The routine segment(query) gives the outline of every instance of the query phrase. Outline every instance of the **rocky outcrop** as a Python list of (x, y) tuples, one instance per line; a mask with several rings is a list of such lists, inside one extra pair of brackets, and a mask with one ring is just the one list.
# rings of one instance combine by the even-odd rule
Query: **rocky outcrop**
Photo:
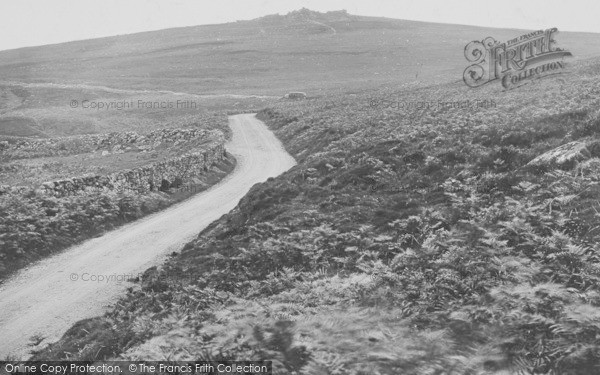
[(536, 157), (527, 164), (529, 166), (540, 167), (544, 166), (546, 167), (566, 169), (572, 169), (580, 162), (591, 158), (591, 154), (587, 147), (586, 143), (577, 141), (574, 141), (560, 146)]
[(328, 22), (352, 21), (356, 19), (356, 16), (351, 15), (345, 10), (330, 11), (322, 13), (317, 11), (313, 11), (306, 8), (292, 11), (284, 15), (277, 15), (279, 14), (265, 16), (257, 19), (259, 21), (273, 21), (302, 22), (311, 21)]

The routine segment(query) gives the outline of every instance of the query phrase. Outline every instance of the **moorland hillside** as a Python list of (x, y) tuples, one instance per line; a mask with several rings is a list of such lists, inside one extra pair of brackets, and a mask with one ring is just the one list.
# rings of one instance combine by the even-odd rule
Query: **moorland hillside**
[[(314, 95), (383, 86), (395, 87), (408, 82), (423, 82), (427, 84), (462, 79), (462, 72), (467, 65), (463, 50), (469, 42), (491, 36), (500, 41), (505, 41), (526, 33), (526, 30), (502, 29), (432, 23), (350, 15), (342, 11), (323, 13), (303, 9), (284, 15), (274, 15), (247, 21), (171, 29), (36, 47), (0, 51), (0, 74), (3, 82), (49, 83), (107, 87), (125, 90), (166, 90), (196, 94), (252, 94), (281, 96), (288, 91), (306, 91)], [(600, 39), (594, 33), (573, 33), (562, 30), (557, 37), (558, 43), (580, 59), (600, 55)]]
[(233, 211), (214, 223), (159, 270), (152, 270), (105, 316), (78, 322), (60, 341), (37, 354), (36, 358), (70, 358), (97, 360), (105, 358), (193, 360), (204, 359), (272, 359), (279, 373), (334, 374), (496, 374), (517, 373), (594, 374), (599, 362), (600, 253), (598, 232), (600, 163), (600, 60), (576, 63), (568, 73), (543, 79), (514, 90), (503, 91), (498, 84), (473, 90), (458, 82), (403, 89), (367, 90), (312, 100), (279, 103), (259, 112), (299, 163), (281, 176), (255, 186)]

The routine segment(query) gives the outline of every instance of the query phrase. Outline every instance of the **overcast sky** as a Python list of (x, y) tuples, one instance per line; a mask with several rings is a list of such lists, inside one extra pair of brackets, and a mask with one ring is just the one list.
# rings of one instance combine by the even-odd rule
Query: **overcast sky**
[(579, 31), (600, 32), (600, 0), (460, 0), (452, 2), (447, 0), (264, 0), (31, 0), (0, 0), (0, 50), (61, 42), (176, 27), (228, 22), (259, 17), (264, 15), (278, 13), (282, 14), (304, 7), (314, 10), (322, 11), (346, 9), (351, 14), (435, 22), (528, 29), (538, 29), (557, 27), (561, 31)]

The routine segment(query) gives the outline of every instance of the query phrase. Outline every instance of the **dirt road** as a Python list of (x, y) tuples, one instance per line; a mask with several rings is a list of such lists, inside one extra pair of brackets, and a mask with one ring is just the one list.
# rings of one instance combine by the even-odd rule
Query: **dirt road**
[(29, 338), (35, 335), (47, 338), (43, 343), (57, 340), (75, 321), (99, 315), (132, 284), (122, 280), (142, 272), (149, 267), (161, 264), (171, 252), (178, 251), (210, 223), (235, 207), (239, 201), (253, 185), (280, 174), (292, 167), (296, 162), (283, 148), (280, 142), (266, 126), (252, 115), (243, 114), (229, 117), (233, 136), (225, 148), (237, 158), (237, 168), (220, 183), (210, 189), (174, 206), (69, 249), (57, 255), (39, 262), (23, 270), (0, 286), (0, 360), (9, 355), (18, 358), (27, 358)]

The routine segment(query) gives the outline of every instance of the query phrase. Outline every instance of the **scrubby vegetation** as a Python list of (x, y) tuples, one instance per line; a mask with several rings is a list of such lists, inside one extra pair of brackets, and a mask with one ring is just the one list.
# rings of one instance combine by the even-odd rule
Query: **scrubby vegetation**
[(186, 186), (175, 186), (183, 183), (173, 184), (155, 191), (140, 192), (129, 190), (110, 190), (81, 193), (56, 197), (41, 193), (33, 188), (25, 187), (7, 192), (0, 191), (0, 280), (27, 264), (124, 224), (171, 205), (207, 188), (216, 183), (234, 169), (235, 161), (231, 156), (217, 163), (194, 185), (186, 181)]
[[(73, 358), (88, 360), (116, 357), (130, 359), (273, 359), (278, 373), (329, 374), (591, 374), (600, 372), (600, 249), (599, 245), (600, 181), (600, 63), (581, 63), (573, 73), (544, 80), (504, 93), (495, 85), (472, 91), (460, 83), (406, 90), (371, 91), (344, 97), (281, 103), (259, 113), (300, 163), (286, 174), (254, 187), (234, 211), (216, 222), (160, 270), (149, 270), (145, 278), (105, 316), (86, 321), (68, 331), (61, 341), (36, 354), (36, 358)], [(587, 145), (583, 160), (561, 165), (527, 165), (534, 158), (572, 140)], [(496, 106), (456, 108), (438, 102), (487, 100), (493, 100)], [(436, 102), (431, 107), (385, 108), (381, 99), (398, 103)]]

